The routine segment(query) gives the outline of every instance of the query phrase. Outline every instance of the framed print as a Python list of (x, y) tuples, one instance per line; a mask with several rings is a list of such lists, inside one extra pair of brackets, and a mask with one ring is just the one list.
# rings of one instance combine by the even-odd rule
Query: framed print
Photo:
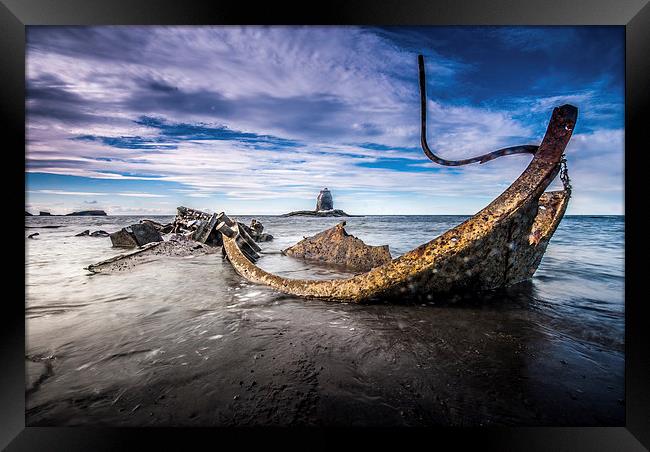
[(262, 437), (300, 433), (328, 438), (331, 429), (360, 429), (379, 437), (421, 434), (496, 449), (642, 450), (648, 447), (648, 390), (647, 318), (638, 282), (643, 266), (641, 244), (643, 116), (647, 111), (650, 7), (644, 2), (572, 4), (525, 2), (457, 5), (452, 2), (322, 4), (315, 11), (169, 3), (2, 1), (2, 106), (11, 174), (17, 174), (13, 215), (25, 211), (24, 268), (12, 282), (20, 294), (5, 303), (2, 446), (10, 450), (116, 449), (137, 440), (167, 444), (224, 435), (247, 440), (251, 428)]

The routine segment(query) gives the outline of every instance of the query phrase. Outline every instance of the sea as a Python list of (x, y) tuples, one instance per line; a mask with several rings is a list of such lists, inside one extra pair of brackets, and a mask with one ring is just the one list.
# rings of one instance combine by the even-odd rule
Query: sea
[[(532, 280), (506, 289), (475, 293), (452, 299), (435, 297), (428, 303), (359, 305), (297, 298), (245, 281), (219, 253), (185, 257), (155, 257), (129, 271), (110, 274), (92, 274), (84, 268), (125, 251), (112, 247), (109, 237), (74, 236), (84, 230), (113, 232), (147, 218), (163, 223), (172, 222), (173, 216), (105, 216), (101, 217), (37, 216), (25, 217), (26, 421), (27, 426), (80, 425), (115, 426), (450, 426), (525, 425), (601, 426), (624, 425), (624, 324), (624, 216), (564, 216)], [(258, 263), (263, 269), (291, 278), (344, 278), (352, 273), (282, 255), (280, 251), (307, 237), (346, 220), (346, 231), (371, 245), (388, 245), (393, 259), (468, 219), (464, 216), (373, 216), (337, 218), (230, 215), (247, 224), (255, 217), (275, 239), (261, 244), (263, 256)]]

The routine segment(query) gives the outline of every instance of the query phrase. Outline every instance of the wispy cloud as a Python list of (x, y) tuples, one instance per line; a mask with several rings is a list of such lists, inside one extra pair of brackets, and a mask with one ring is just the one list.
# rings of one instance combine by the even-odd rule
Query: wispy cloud
[[(294, 27), (29, 27), (27, 37), (27, 171), (31, 174), (29, 196), (121, 198), (117, 211), (128, 213), (128, 209), (166, 209), (156, 197), (172, 204), (201, 199), (218, 210), (232, 205), (249, 212), (279, 213), (311, 203), (321, 186), (333, 188), (339, 207), (370, 214), (379, 205), (361, 201), (367, 192), (397, 213), (408, 204), (411, 213), (437, 213), (472, 213), (507, 186), (528, 163), (522, 155), (462, 168), (440, 168), (425, 159), (419, 147), (419, 107), (416, 53), (427, 54), (429, 143), (444, 158), (464, 158), (509, 145), (539, 143), (553, 107), (566, 102), (578, 105), (581, 117), (568, 154), (570, 169), (575, 178), (575, 205), (583, 213), (604, 206), (618, 214), (622, 208), (611, 193), (622, 194), (622, 83), (612, 71), (599, 72), (588, 63), (599, 46), (621, 45), (602, 30), (535, 28), (475, 28), (444, 30), (434, 28)], [(551, 66), (561, 88), (548, 90), (549, 74), (527, 70), (539, 60)], [(47, 173), (72, 178), (55, 186), (38, 185)], [(569, 57), (580, 61), (584, 49), (584, 71), (574, 62), (565, 70), (561, 64)], [(100, 193), (92, 183), (72, 184), (71, 180), (105, 181)], [(606, 67), (614, 67), (617, 55), (607, 51)], [(502, 78), (495, 78), (493, 59), (502, 65)], [(522, 96), (522, 77), (530, 90)], [(499, 97), (486, 98), (490, 86)], [(503, 52), (512, 52), (511, 60), (503, 60)]]
[(167, 195), (156, 194), (148, 193), (115, 193), (119, 196), (133, 197), (144, 198), (158, 198), (167, 197)]
[(57, 190), (31, 190), (27, 193), (38, 193), (55, 195), (74, 196), (103, 196), (107, 193), (85, 192), (77, 192)]
[(534, 52), (541, 51), (549, 53), (557, 52), (558, 48), (562, 46), (571, 46), (573, 41), (577, 38), (576, 27), (523, 27), (515, 27), (495, 28), (491, 33), (507, 47), (521, 51)]
[(28, 193), (34, 193), (55, 195), (72, 196), (123, 196), (128, 197), (151, 198), (156, 198), (167, 197), (167, 195), (147, 193), (140, 193), (118, 192), (105, 193), (95, 192), (77, 192), (73, 191), (53, 190), (41, 189), (43, 190), (28, 190)]

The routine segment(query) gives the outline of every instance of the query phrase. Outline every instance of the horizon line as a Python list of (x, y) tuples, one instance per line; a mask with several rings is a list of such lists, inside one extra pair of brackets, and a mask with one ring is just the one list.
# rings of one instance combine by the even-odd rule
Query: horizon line
[[(87, 217), (112, 217), (121, 216), (125, 217), (140, 216), (176, 216), (176, 213), (165, 214), (161, 213), (154, 214), (146, 213), (134, 213), (132, 214), (118, 214), (96, 215), (81, 215), (59, 214), (39, 215), (37, 214), (25, 215), (25, 217), (34, 216), (32, 217), (64, 216)], [(356, 214), (348, 216), (333, 216), (329, 217), (325, 216), (317, 218), (351, 218), (364, 216), (471, 216), (469, 217), (476, 215), (476, 213), (471, 214), (439, 213), (435, 214), (422, 213), (418, 214)], [(282, 216), (287, 214), (271, 214), (249, 213), (228, 213), (228, 215), (237, 216)], [(565, 217), (588, 216), (625, 216), (625, 214), (597, 214), (566, 214)], [(293, 215), (297, 217), (301, 215)]]

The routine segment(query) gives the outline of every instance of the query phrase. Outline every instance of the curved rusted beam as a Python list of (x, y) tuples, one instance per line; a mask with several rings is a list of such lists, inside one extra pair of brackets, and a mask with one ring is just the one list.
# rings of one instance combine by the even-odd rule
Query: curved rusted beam
[(535, 154), (539, 146), (531, 145), (523, 145), (504, 148), (474, 158), (459, 160), (448, 160), (440, 158), (432, 152), (428, 145), (426, 135), (426, 85), (424, 63), (424, 59), (423, 55), (418, 55), (419, 73), (419, 80), (421, 107), (421, 146), (426, 156), (435, 163), (446, 166), (459, 166), (478, 162), (481, 164), (499, 157), (509, 155), (525, 153)]
[(321, 280), (302, 280), (285, 278), (265, 271), (248, 260), (239, 248), (235, 237), (223, 236), (224, 250), (236, 272), (253, 283), (264, 284), (287, 294), (331, 300), (358, 302), (400, 297), (407, 294), (429, 297), (434, 293), (466, 289), (477, 290), (492, 289), (515, 283), (532, 276), (557, 225), (563, 216), (569, 196), (566, 190), (556, 195), (542, 197), (544, 191), (558, 174), (564, 150), (569, 141), (577, 119), (577, 109), (569, 104), (554, 109), (548, 128), (539, 148), (528, 166), (515, 182), (490, 204), (471, 218), (434, 239), (379, 267), (347, 279)]

